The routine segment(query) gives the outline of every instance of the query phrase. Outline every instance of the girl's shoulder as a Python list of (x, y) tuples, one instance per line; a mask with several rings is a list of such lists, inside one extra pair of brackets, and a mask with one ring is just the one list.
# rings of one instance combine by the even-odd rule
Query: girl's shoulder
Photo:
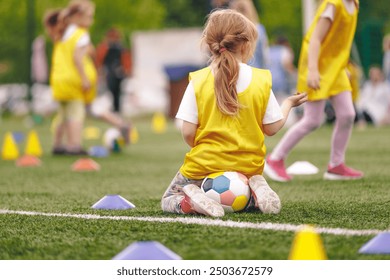
[(79, 36), (84, 34), (88, 34), (88, 30), (84, 28), (82, 28), (74, 24), (69, 24), (71, 25), (67, 26), (64, 32), (62, 39), (62, 41), (65, 41), (69, 39), (74, 36), (80, 37)]
[(271, 77), (271, 71), (267, 69), (263, 69), (254, 67), (248, 65), (246, 65), (250, 68), (254, 75), (262, 76), (267, 77)]
[(192, 80), (198, 78), (200, 78), (208, 76), (211, 72), (211, 68), (208, 66), (203, 68), (202, 68), (198, 70), (190, 72), (189, 75), (189, 79)]
[(355, 9), (359, 9), (359, 0), (345, 1), (347, 0), (326, 0), (322, 2), (324, 2), (324, 5), (330, 4), (334, 5), (337, 9), (343, 8), (341, 9), (348, 9), (346, 10), (350, 12), (348, 13), (353, 13)]

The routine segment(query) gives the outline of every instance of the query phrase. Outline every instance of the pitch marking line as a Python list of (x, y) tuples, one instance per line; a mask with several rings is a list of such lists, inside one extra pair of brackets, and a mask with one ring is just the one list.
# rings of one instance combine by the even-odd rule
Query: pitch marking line
[[(105, 216), (90, 214), (51, 213), (26, 211), (19, 211), (3, 209), (0, 209), (0, 214), (6, 215), (7, 214), (17, 215), (36, 216), (54, 217), (73, 218), (91, 220), (107, 220), (130, 221), (136, 221), (160, 223), (176, 223), (198, 225), (225, 227), (236, 228), (246, 228), (262, 230), (285, 231), (295, 232), (301, 229), (303, 225), (301, 225), (270, 223), (262, 223), (240, 222), (226, 220), (210, 219), (206, 218), (186, 217), (167, 218), (161, 217), (142, 217), (120, 216)], [(330, 228), (316, 227), (316, 231), (319, 233), (336, 235), (353, 236), (359, 236), (376, 235), (384, 231), (375, 229), (367, 230), (358, 230), (338, 228)]]

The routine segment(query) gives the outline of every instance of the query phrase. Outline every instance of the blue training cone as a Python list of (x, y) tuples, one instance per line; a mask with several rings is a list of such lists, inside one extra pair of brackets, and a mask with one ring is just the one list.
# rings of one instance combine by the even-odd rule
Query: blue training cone
[(160, 243), (156, 241), (139, 241), (133, 243), (118, 254), (112, 260), (181, 260), (182, 258), (178, 255)]
[(364, 254), (390, 254), (390, 232), (384, 232), (379, 234), (365, 244), (359, 249), (359, 253)]
[(122, 210), (135, 208), (135, 205), (130, 202), (121, 196), (119, 195), (107, 195), (101, 199), (92, 206), (92, 208), (96, 209), (111, 210)]
[(23, 142), (24, 138), (24, 136), (23, 132), (22, 132), (14, 131), (16, 132), (12, 132), (12, 137), (13, 135), (14, 140), (16, 143), (20, 143)]
[(93, 157), (99, 157), (97, 158), (107, 157), (109, 154), (109, 152), (107, 148), (103, 146), (94, 146), (89, 149), (89, 155)]

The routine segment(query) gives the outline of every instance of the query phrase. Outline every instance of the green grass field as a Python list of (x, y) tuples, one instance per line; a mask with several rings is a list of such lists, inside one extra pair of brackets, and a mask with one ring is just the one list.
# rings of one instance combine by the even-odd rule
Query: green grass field
[[(51, 213), (90, 214), (105, 216), (168, 218), (184, 217), (161, 212), (160, 198), (180, 166), (187, 148), (178, 130), (169, 122), (166, 134), (156, 134), (152, 132), (150, 118), (138, 118), (133, 120), (140, 134), (139, 142), (127, 147), (119, 154), (113, 154), (106, 158), (95, 159), (101, 166), (101, 171), (81, 173), (71, 171), (71, 166), (79, 157), (61, 156), (54, 157), (50, 154), (51, 146), (50, 119), (35, 127), (44, 150), (41, 167), (17, 168), (14, 161), (0, 160), (0, 209)], [(142, 240), (157, 240), (186, 260), (209, 259), (259, 259), (284, 260), (288, 258), (294, 235), (293, 231), (266, 230), (246, 228), (236, 228), (174, 222), (169, 223), (152, 221), (128, 220), (90, 219), (36, 215), (0, 214), (0, 259), (37, 259), (44, 260), (59, 259), (90, 260), (111, 259), (131, 243)], [(292, 182), (284, 184), (268, 181), (281, 197), (283, 208), (279, 215), (266, 215), (256, 212), (227, 214), (222, 221), (302, 225), (307, 224), (329, 229), (377, 230), (384, 231), (389, 230), (390, 183), (390, 148), (389, 144), (390, 128), (368, 128), (363, 131), (354, 130), (347, 154), (347, 164), (365, 171), (366, 177), (359, 181), (323, 181), (322, 176), (328, 161), (332, 127), (325, 125), (302, 141), (293, 151), (287, 161), (287, 165), (299, 160), (309, 161), (320, 168), (320, 174), (305, 176), (296, 176)], [(329, 259), (390, 259), (390, 255), (363, 255), (358, 253), (359, 248), (376, 235), (351, 235), (322, 233), (321, 237)], [(135, 209), (106, 211), (90, 209), (92, 205), (107, 194), (119, 194), (136, 205)], [(2, 144), (5, 132), (14, 131), (28, 132), (23, 119), (3, 118), (0, 122), (0, 140)], [(267, 139), (267, 146), (270, 151), (284, 132)], [(103, 131), (109, 125), (93, 120), (88, 120), (87, 125), (99, 126)], [(89, 140), (84, 143), (89, 147), (102, 142)], [(19, 143), (19, 150), (23, 153), (25, 142)], [(191, 216), (208, 220), (199, 216)]]

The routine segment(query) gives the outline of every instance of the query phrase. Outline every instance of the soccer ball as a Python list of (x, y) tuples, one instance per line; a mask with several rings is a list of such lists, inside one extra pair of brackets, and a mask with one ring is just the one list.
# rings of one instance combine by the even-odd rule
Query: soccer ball
[(118, 152), (122, 148), (124, 141), (120, 131), (116, 128), (112, 127), (108, 129), (107, 129), (104, 134), (103, 137), (103, 145), (108, 149), (111, 151), (115, 151)]
[(206, 195), (210, 198), (220, 203), (224, 209), (228, 213), (237, 212), (243, 210), (247, 205), (249, 201), (251, 196), (251, 192), (248, 184), (248, 180), (246, 176), (240, 173), (231, 171), (229, 172), (221, 172), (210, 175), (204, 179), (201, 185), (201, 188)]

